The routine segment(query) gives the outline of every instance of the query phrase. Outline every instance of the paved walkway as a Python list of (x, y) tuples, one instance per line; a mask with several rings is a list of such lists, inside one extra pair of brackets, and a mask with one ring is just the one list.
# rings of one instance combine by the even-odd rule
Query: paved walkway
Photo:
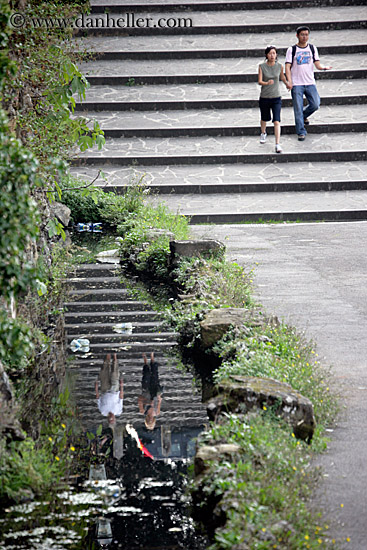
[(334, 391), (340, 393), (346, 409), (342, 411), (326, 453), (316, 460), (324, 469), (323, 480), (313, 501), (313, 506), (324, 511), (324, 521), (330, 525), (330, 533), (339, 541), (341, 549), (366, 550), (367, 470), (367, 351), (367, 287), (364, 283), (367, 270), (367, 258), (363, 245), (367, 240), (367, 222), (356, 222), (347, 224), (339, 223), (324, 224), (204, 226), (191, 228), (194, 235), (217, 238), (226, 244), (228, 257), (247, 267), (255, 267), (256, 295), (268, 311), (279, 316), (306, 333), (307, 337), (315, 340), (322, 365), (332, 366)]

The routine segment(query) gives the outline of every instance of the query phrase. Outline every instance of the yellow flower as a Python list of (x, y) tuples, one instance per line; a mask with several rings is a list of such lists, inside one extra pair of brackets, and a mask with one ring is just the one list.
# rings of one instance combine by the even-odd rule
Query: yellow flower
[(347, 542), (350, 542), (350, 538), (348, 536), (346, 539)]
[(309, 540), (309, 536), (307, 535), (306, 534), (304, 538), (306, 539), (304, 540)]
[(322, 544), (322, 539), (319, 538), (318, 541), (319, 544)]
[(293, 470), (296, 471), (298, 469), (294, 466), (293, 465)]
[(70, 446), (70, 450), (74, 452), (75, 451), (75, 447), (74, 446)]
[(55, 460), (58, 461), (61, 459), (57, 456), (55, 456)]
[(266, 532), (266, 528), (262, 528), (262, 531), (265, 532)]
[(66, 429), (66, 425), (63, 423), (61, 424), (62, 428)]
[(266, 412), (267, 408), (266, 406), (265, 406), (263, 406), (263, 410), (265, 410)]
[(344, 506), (344, 504), (342, 503), (340, 505), (342, 509)]
[(48, 439), (51, 443), (53, 441), (51, 437), (48, 437)]
[(295, 438), (295, 434), (293, 433), (291, 434), (293, 438)]

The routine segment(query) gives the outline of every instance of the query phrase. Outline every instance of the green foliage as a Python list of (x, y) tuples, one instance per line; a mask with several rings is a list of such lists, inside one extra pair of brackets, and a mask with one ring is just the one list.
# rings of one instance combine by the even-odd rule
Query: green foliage
[(9, 448), (5, 449), (5, 444), (3, 440), (0, 441), (0, 467), (2, 474), (0, 480), (0, 499), (8, 498), (16, 501), (33, 494), (31, 493), (40, 494), (46, 490), (50, 490), (55, 483), (60, 479), (60, 468), (58, 462), (52, 454), (50, 447), (47, 440), (43, 441), (43, 446), (37, 445), (31, 438), (27, 438), (20, 442), (12, 441)]
[(38, 233), (38, 227), (39, 219), (36, 204), (30, 195), (32, 187), (36, 184), (37, 163), (29, 152), (24, 149), (19, 141), (7, 134), (7, 121), (4, 113), (0, 111), (0, 287), (3, 296), (9, 301), (11, 297), (27, 290), (28, 286), (33, 282), (35, 274), (33, 265), (27, 261), (27, 248)]
[(24, 367), (24, 362), (31, 356), (34, 346), (31, 328), (23, 321), (19, 320), (19, 318), (15, 319), (10, 318), (6, 311), (0, 309), (0, 360), (3, 364), (19, 368)]
[(334, 420), (337, 408), (335, 397), (330, 391), (325, 378), (331, 375), (322, 367), (317, 359), (317, 355), (311, 344), (302, 339), (296, 331), (282, 323), (278, 325), (265, 324), (261, 327), (248, 327), (244, 330), (235, 330), (228, 334), (215, 347), (215, 351), (224, 359), (219, 369), (215, 372), (214, 377), (216, 384), (232, 375), (241, 375), (273, 378), (289, 384), (295, 389), (312, 401), (317, 422), (326, 425), (331, 424)]
[(210, 550), (230, 550), (236, 544), (246, 543), (249, 548), (266, 550), (277, 547), (292, 550), (303, 548), (325, 548), (325, 530), (317, 524), (317, 519), (313, 517), (305, 502), (315, 478), (309, 468), (308, 446), (289, 435), (289, 427), (282, 422), (264, 414), (259, 416), (245, 416), (227, 415), (224, 423), (214, 425), (200, 440), (200, 444), (213, 445), (224, 442), (239, 445), (239, 450), (230, 460), (224, 455), (211, 463), (210, 470), (204, 473), (205, 478), (200, 480), (206, 495), (214, 494), (221, 499), (217, 508), (224, 510), (227, 517), (226, 526), (216, 530), (214, 543)]

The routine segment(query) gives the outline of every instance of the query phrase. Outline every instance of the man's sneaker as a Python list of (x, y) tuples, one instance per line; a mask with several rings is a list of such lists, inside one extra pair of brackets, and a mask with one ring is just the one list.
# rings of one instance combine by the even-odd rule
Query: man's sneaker
[(309, 125), (310, 123), (310, 122), (306, 117), (304, 120), (304, 125)]
[(278, 153), (282, 153), (283, 151), (282, 146), (281, 148), (280, 144), (276, 144), (275, 147), (275, 152)]
[(267, 138), (267, 134), (265, 133), (261, 133), (260, 138), (260, 143), (263, 144), (265, 143)]
[(307, 138), (306, 137), (305, 135), (298, 135), (298, 141), (303, 141)]

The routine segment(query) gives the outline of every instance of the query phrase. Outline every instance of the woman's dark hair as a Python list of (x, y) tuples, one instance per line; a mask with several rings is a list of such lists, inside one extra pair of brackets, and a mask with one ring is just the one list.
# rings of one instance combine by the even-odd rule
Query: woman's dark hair
[(302, 31), (306, 31), (310, 32), (310, 28), (308, 26), (305, 25), (297, 27), (296, 32), (297, 37)]
[(272, 45), (270, 45), (266, 47), (265, 52), (265, 56), (267, 60), (267, 56), (269, 52), (273, 49), (274, 49), (277, 54), (277, 50), (276, 46)]

